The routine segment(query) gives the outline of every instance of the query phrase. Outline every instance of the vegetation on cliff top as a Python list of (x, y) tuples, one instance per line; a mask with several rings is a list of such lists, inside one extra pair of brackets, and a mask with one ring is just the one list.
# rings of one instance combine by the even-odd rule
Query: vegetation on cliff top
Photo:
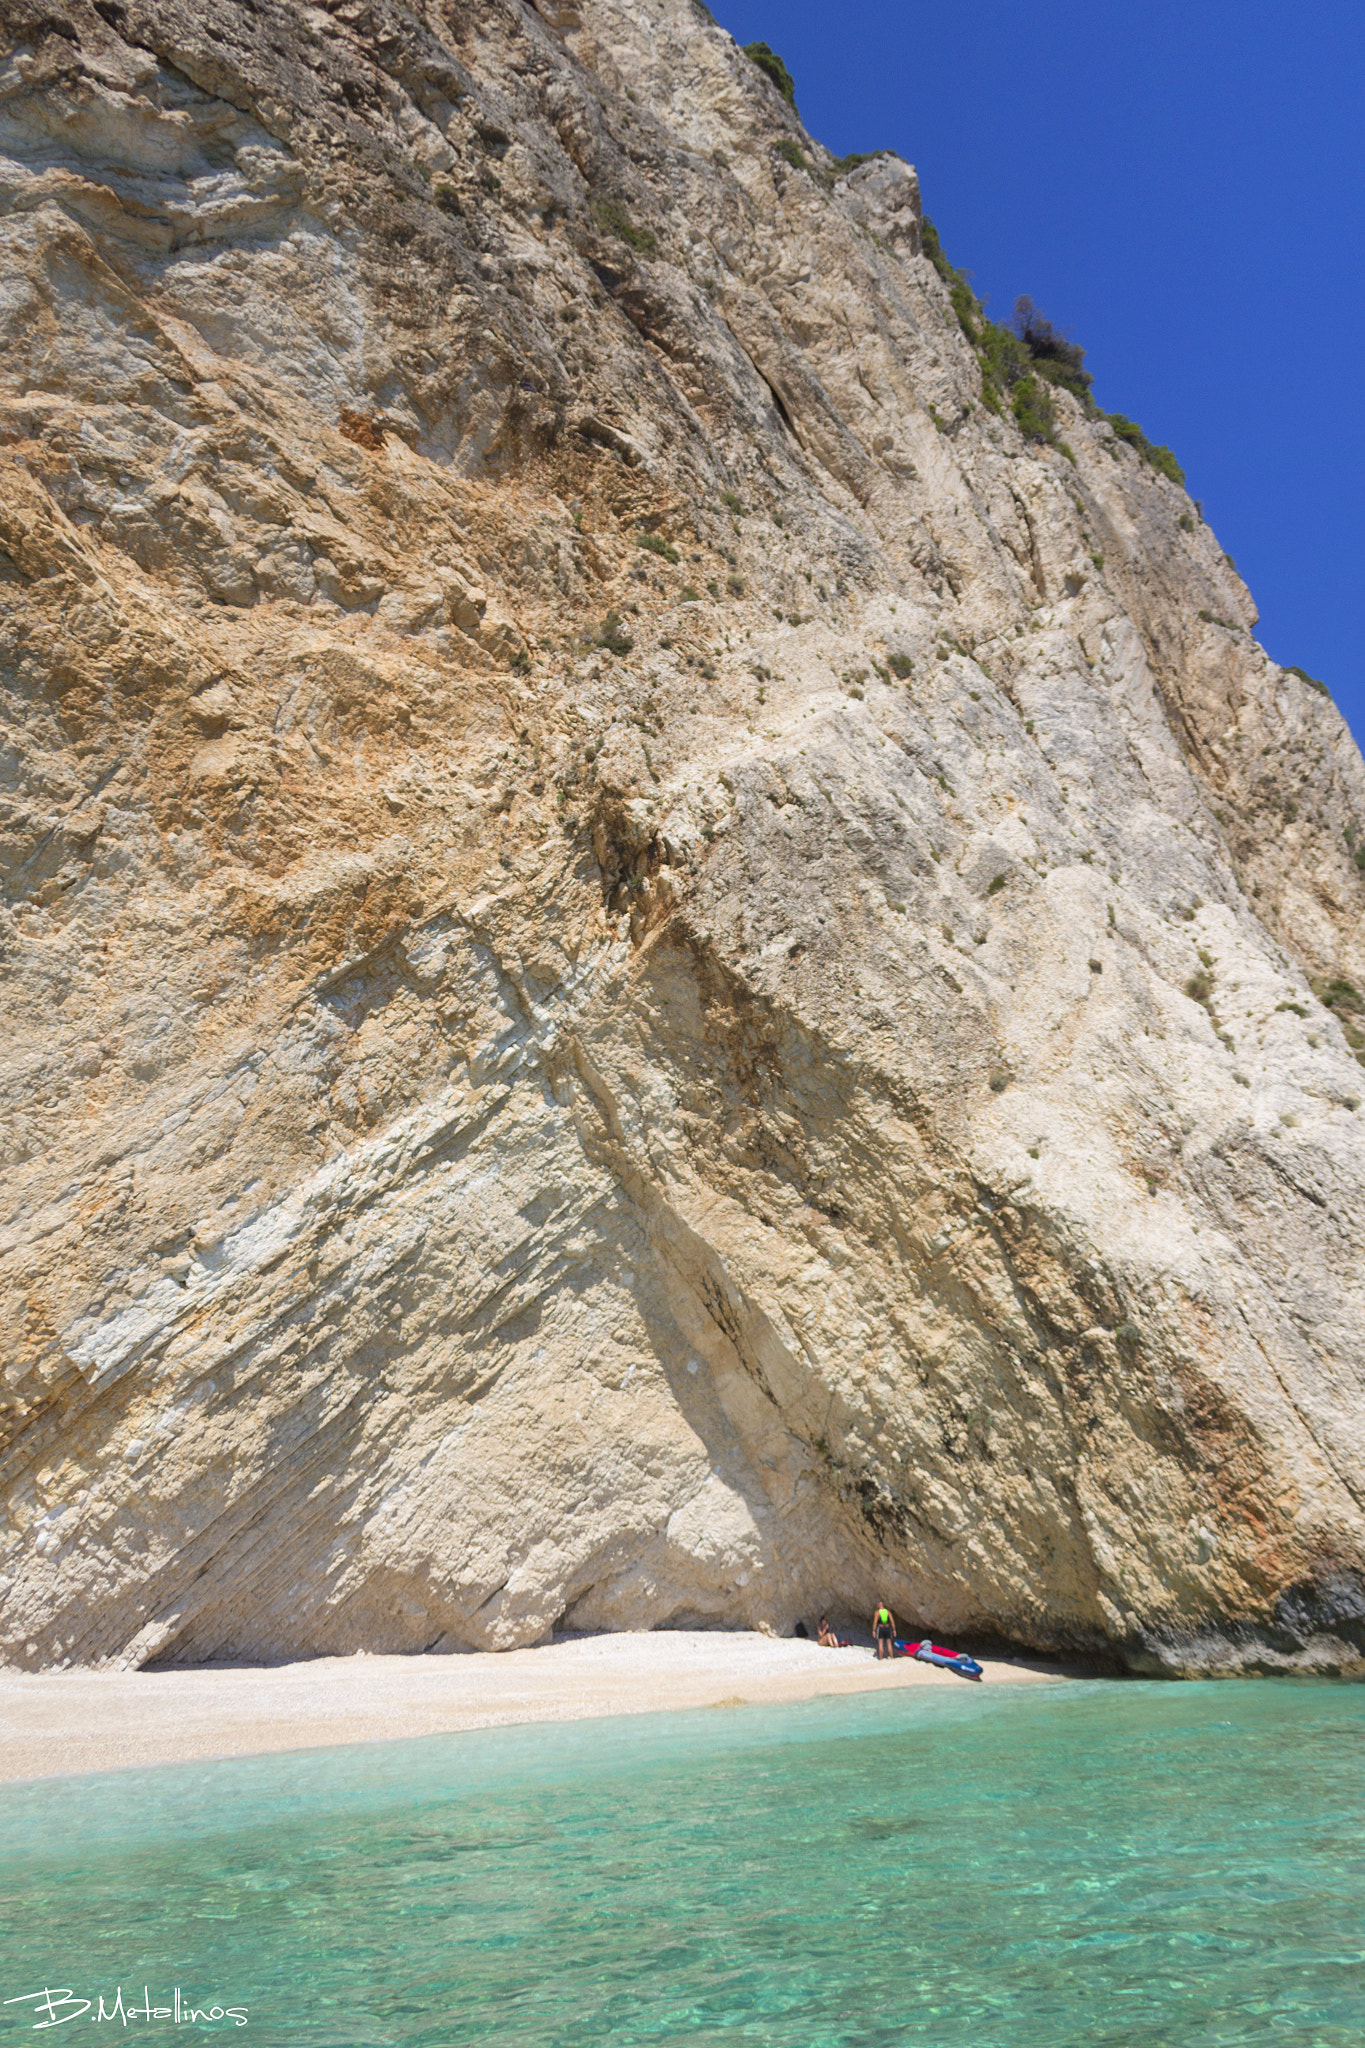
[[(1066, 389), (1092, 418), (1108, 421), (1116, 443), (1128, 445), (1153, 472), (1184, 488), (1186, 476), (1171, 448), (1153, 442), (1138, 423), (1120, 412), (1105, 412), (1094, 402), (1092, 373), (1085, 368), (1085, 348), (1062, 333), (1028, 295), (1019, 296), (1007, 326), (989, 319), (965, 272), (950, 264), (933, 221), (924, 215), (921, 225), (921, 247), (946, 285), (961, 327), (981, 366), (983, 403), (999, 416), (1007, 407), (1024, 437), (1035, 444), (1056, 446), (1074, 462), (1074, 456), (1058, 433), (1052, 389)], [(743, 45), (744, 50), (796, 112), (794, 81), (783, 59), (764, 41)], [(833, 178), (810, 163), (794, 138), (784, 135), (773, 148), (793, 168), (812, 172), (828, 187)], [(845, 176), (880, 152), (854, 152), (831, 161), (832, 176)], [(1295, 665), (1288, 670), (1316, 691), (1330, 695), (1327, 685)], [(1194, 519), (1183, 513), (1178, 524), (1186, 531), (1193, 531)], [(1365, 870), (1364, 845), (1355, 860)]]
[(999, 415), (1007, 403), (1020, 430), (1034, 443), (1060, 445), (1050, 387), (1068, 390), (1091, 416), (1107, 419), (1117, 439), (1132, 447), (1155, 472), (1184, 487), (1185, 475), (1171, 449), (1151, 442), (1139, 425), (1120, 413), (1107, 414), (1094, 404), (1091, 373), (1084, 369), (1084, 348), (1065, 337), (1027, 295), (1018, 299), (1009, 326), (989, 320), (966, 275), (949, 262), (933, 222), (926, 215), (922, 224), (922, 248), (947, 286), (957, 318), (981, 365), (984, 404)]
[[(1152, 442), (1137, 423), (1121, 413), (1104, 414), (1093, 400), (1091, 373), (1084, 368), (1085, 349), (1065, 336), (1026, 294), (1019, 297), (1008, 326), (989, 320), (966, 275), (949, 262), (933, 222), (926, 215), (922, 221), (922, 248), (948, 287), (957, 318), (981, 365), (983, 403), (996, 414), (1004, 413), (1006, 401), (1017, 426), (1030, 442), (1057, 446), (1071, 456), (1057, 432), (1051, 388), (1067, 389), (1091, 416), (1107, 419), (1117, 440), (1130, 446), (1153, 471), (1184, 488), (1185, 475), (1171, 449)], [(783, 59), (764, 40), (742, 45), (744, 54), (762, 71), (795, 113), (795, 82)], [(812, 169), (796, 140), (785, 136), (774, 148), (794, 169)], [(841, 176), (871, 158), (865, 152), (834, 160), (834, 173)]]
[(796, 111), (794, 81), (782, 58), (764, 41), (756, 41), (743, 46), (744, 52), (766, 75), (789, 105)]

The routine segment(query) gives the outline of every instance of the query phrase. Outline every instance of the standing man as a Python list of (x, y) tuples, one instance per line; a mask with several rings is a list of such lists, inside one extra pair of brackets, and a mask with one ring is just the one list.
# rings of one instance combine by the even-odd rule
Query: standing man
[(891, 1658), (893, 1653), (892, 1648), (895, 1630), (894, 1618), (884, 1601), (878, 1603), (873, 1616), (873, 1628), (877, 1659)]

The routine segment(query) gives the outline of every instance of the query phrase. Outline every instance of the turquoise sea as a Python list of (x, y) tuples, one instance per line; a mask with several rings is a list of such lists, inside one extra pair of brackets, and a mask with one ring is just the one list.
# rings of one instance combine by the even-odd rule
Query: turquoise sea
[(971, 1687), (516, 1729), (0, 1788), (0, 1999), (0, 2039), (89, 2040), (220, 2035), (273, 2048), (597, 2048), (597, 2044), (757, 2044), (771, 2048), (1224, 2048), (1360, 2048), (1365, 2039), (1365, 1689), (1328, 1683), (1090, 1683), (1045, 1688)]

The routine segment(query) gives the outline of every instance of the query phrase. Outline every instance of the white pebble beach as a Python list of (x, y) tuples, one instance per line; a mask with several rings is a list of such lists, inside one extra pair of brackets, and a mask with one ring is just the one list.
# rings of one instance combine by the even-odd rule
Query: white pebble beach
[[(493, 1726), (667, 1710), (786, 1704), (818, 1696), (928, 1686), (970, 1690), (974, 1681), (904, 1657), (878, 1664), (865, 1646), (831, 1651), (813, 1643), (748, 1632), (659, 1631), (559, 1638), (546, 1645), (498, 1654), (330, 1657), (273, 1666), (217, 1666), (149, 1671), (0, 1672), (0, 1781), (427, 1736)], [(1031, 1663), (984, 1659), (984, 1684), (1047, 1683), (1068, 1674)]]

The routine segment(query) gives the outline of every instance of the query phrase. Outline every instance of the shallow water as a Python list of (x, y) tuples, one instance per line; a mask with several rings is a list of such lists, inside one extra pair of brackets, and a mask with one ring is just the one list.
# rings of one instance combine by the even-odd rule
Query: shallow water
[[(341, 2048), (746, 2043), (768, 2048), (1226, 2048), (1239, 2043), (1357, 2048), (1365, 2038), (1365, 1688), (1258, 1682), (957, 1689), (529, 1728), (0, 1788), (0, 1999), (51, 1987), (70, 1999), (0, 2005), (0, 2040), (35, 2039), (35, 2021), (50, 2016), (56, 2041), (220, 2033), (247, 2042)], [(217, 2007), (245, 2009), (246, 2023), (184, 2019)]]

